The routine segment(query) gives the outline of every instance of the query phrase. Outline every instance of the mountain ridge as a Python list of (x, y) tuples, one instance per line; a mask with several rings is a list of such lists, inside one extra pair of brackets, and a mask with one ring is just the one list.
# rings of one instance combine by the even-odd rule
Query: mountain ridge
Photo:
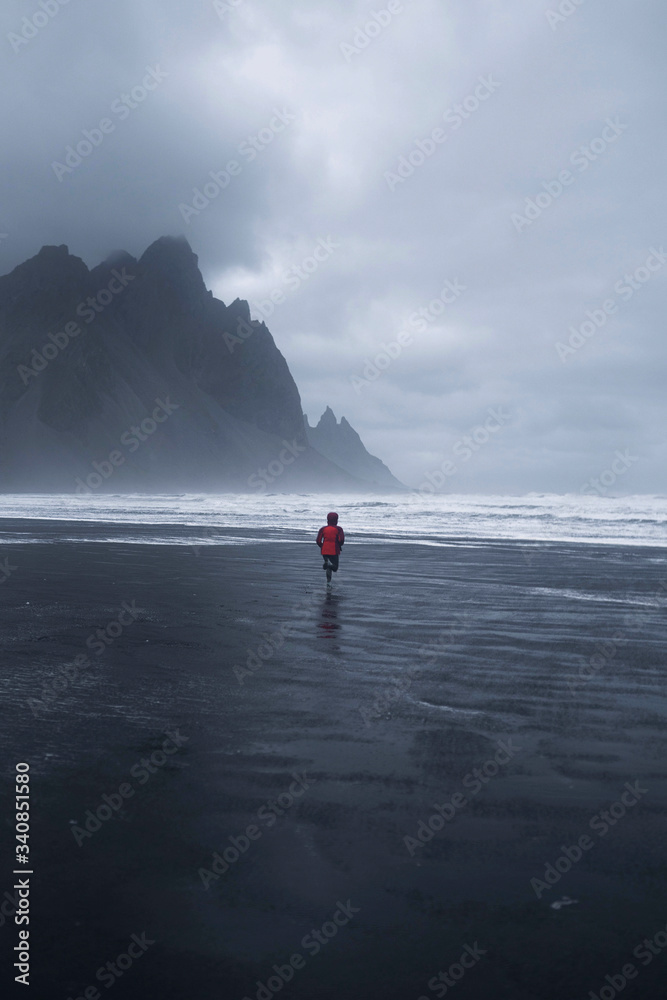
[(376, 488), (384, 488), (392, 491), (409, 489), (398, 480), (381, 460), (367, 451), (359, 435), (349, 423), (343, 415), (339, 423), (332, 408), (327, 406), (315, 428), (310, 426), (307, 415), (303, 414), (307, 437), (311, 445), (323, 455), (349, 473)]
[[(0, 492), (144, 491), (294, 489), (364, 491), (367, 484), (314, 449), (304, 428), (300, 395), (288, 366), (265, 323), (251, 319), (248, 303), (237, 298), (228, 306), (207, 290), (194, 252), (184, 237), (159, 237), (138, 259), (119, 249), (91, 270), (64, 245), (47, 246), (0, 278)], [(264, 468), (271, 482), (258, 487), (257, 476)]]

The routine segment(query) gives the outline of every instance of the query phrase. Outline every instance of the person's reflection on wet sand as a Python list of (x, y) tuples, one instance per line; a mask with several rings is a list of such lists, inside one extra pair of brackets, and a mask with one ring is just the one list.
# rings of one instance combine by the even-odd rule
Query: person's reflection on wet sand
[[(321, 621), (317, 624), (321, 637), (331, 640), (337, 640), (336, 632), (342, 627), (338, 621), (339, 613), (339, 596), (329, 591), (326, 594), (321, 607)], [(338, 650), (340, 648), (336, 642), (332, 648)]]

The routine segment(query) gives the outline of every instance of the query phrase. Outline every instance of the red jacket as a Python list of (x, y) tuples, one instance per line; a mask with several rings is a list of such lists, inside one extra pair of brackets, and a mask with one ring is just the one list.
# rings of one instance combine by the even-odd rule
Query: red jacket
[(321, 550), (322, 555), (339, 555), (345, 539), (344, 533), (341, 527), (333, 525), (327, 525), (319, 530), (317, 537), (317, 543)]

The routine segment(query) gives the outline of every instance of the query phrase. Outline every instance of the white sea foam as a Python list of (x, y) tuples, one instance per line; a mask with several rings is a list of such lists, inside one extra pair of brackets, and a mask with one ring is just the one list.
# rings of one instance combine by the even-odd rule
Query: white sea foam
[[(667, 498), (650, 496), (608, 498), (573, 495), (533, 495), (522, 497), (441, 495), (425, 499), (416, 494), (376, 497), (364, 501), (357, 496), (211, 494), (167, 496), (129, 495), (60, 496), (38, 495), (0, 495), (0, 542), (31, 541), (31, 536), (46, 540), (137, 542), (161, 544), (188, 544), (194, 546), (242, 544), (258, 541), (309, 541), (331, 508), (337, 509), (346, 532), (357, 541), (378, 544), (393, 541), (449, 546), (464, 542), (503, 543), (520, 540), (529, 547), (547, 542), (577, 542), (667, 547)], [(2, 518), (37, 519), (50, 522), (34, 533), (16, 532)], [(94, 533), (84, 531), (85, 524), (98, 526)], [(61, 523), (77, 522), (77, 531)], [(106, 532), (104, 526), (118, 526)]]

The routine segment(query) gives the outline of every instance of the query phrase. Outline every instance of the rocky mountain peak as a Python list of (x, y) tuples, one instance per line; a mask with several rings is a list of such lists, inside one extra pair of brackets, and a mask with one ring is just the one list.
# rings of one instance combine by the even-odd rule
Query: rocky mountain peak
[(332, 409), (328, 406), (327, 406), (318, 423), (316, 428), (323, 430), (337, 428), (337, 419)]
[(63, 283), (81, 285), (87, 281), (89, 273), (87, 266), (81, 259), (70, 254), (65, 244), (56, 246), (46, 245), (34, 256), (16, 267), (11, 273), (0, 278), (0, 282), (6, 289), (13, 288), (17, 294), (36, 294), (40, 292), (56, 290)]
[(368, 452), (359, 435), (344, 417), (338, 422), (333, 410), (328, 405), (315, 428), (310, 427), (307, 416), (304, 416), (307, 438), (310, 444), (327, 458), (349, 473), (377, 488), (393, 490), (406, 488), (392, 474), (382, 461)]
[(171, 299), (178, 299), (180, 303), (190, 309), (195, 308), (204, 299), (210, 299), (198, 266), (198, 257), (192, 250), (187, 240), (183, 237), (166, 236), (160, 238), (150, 245), (138, 261), (138, 266), (144, 282), (157, 284), (161, 290), (166, 291)]

